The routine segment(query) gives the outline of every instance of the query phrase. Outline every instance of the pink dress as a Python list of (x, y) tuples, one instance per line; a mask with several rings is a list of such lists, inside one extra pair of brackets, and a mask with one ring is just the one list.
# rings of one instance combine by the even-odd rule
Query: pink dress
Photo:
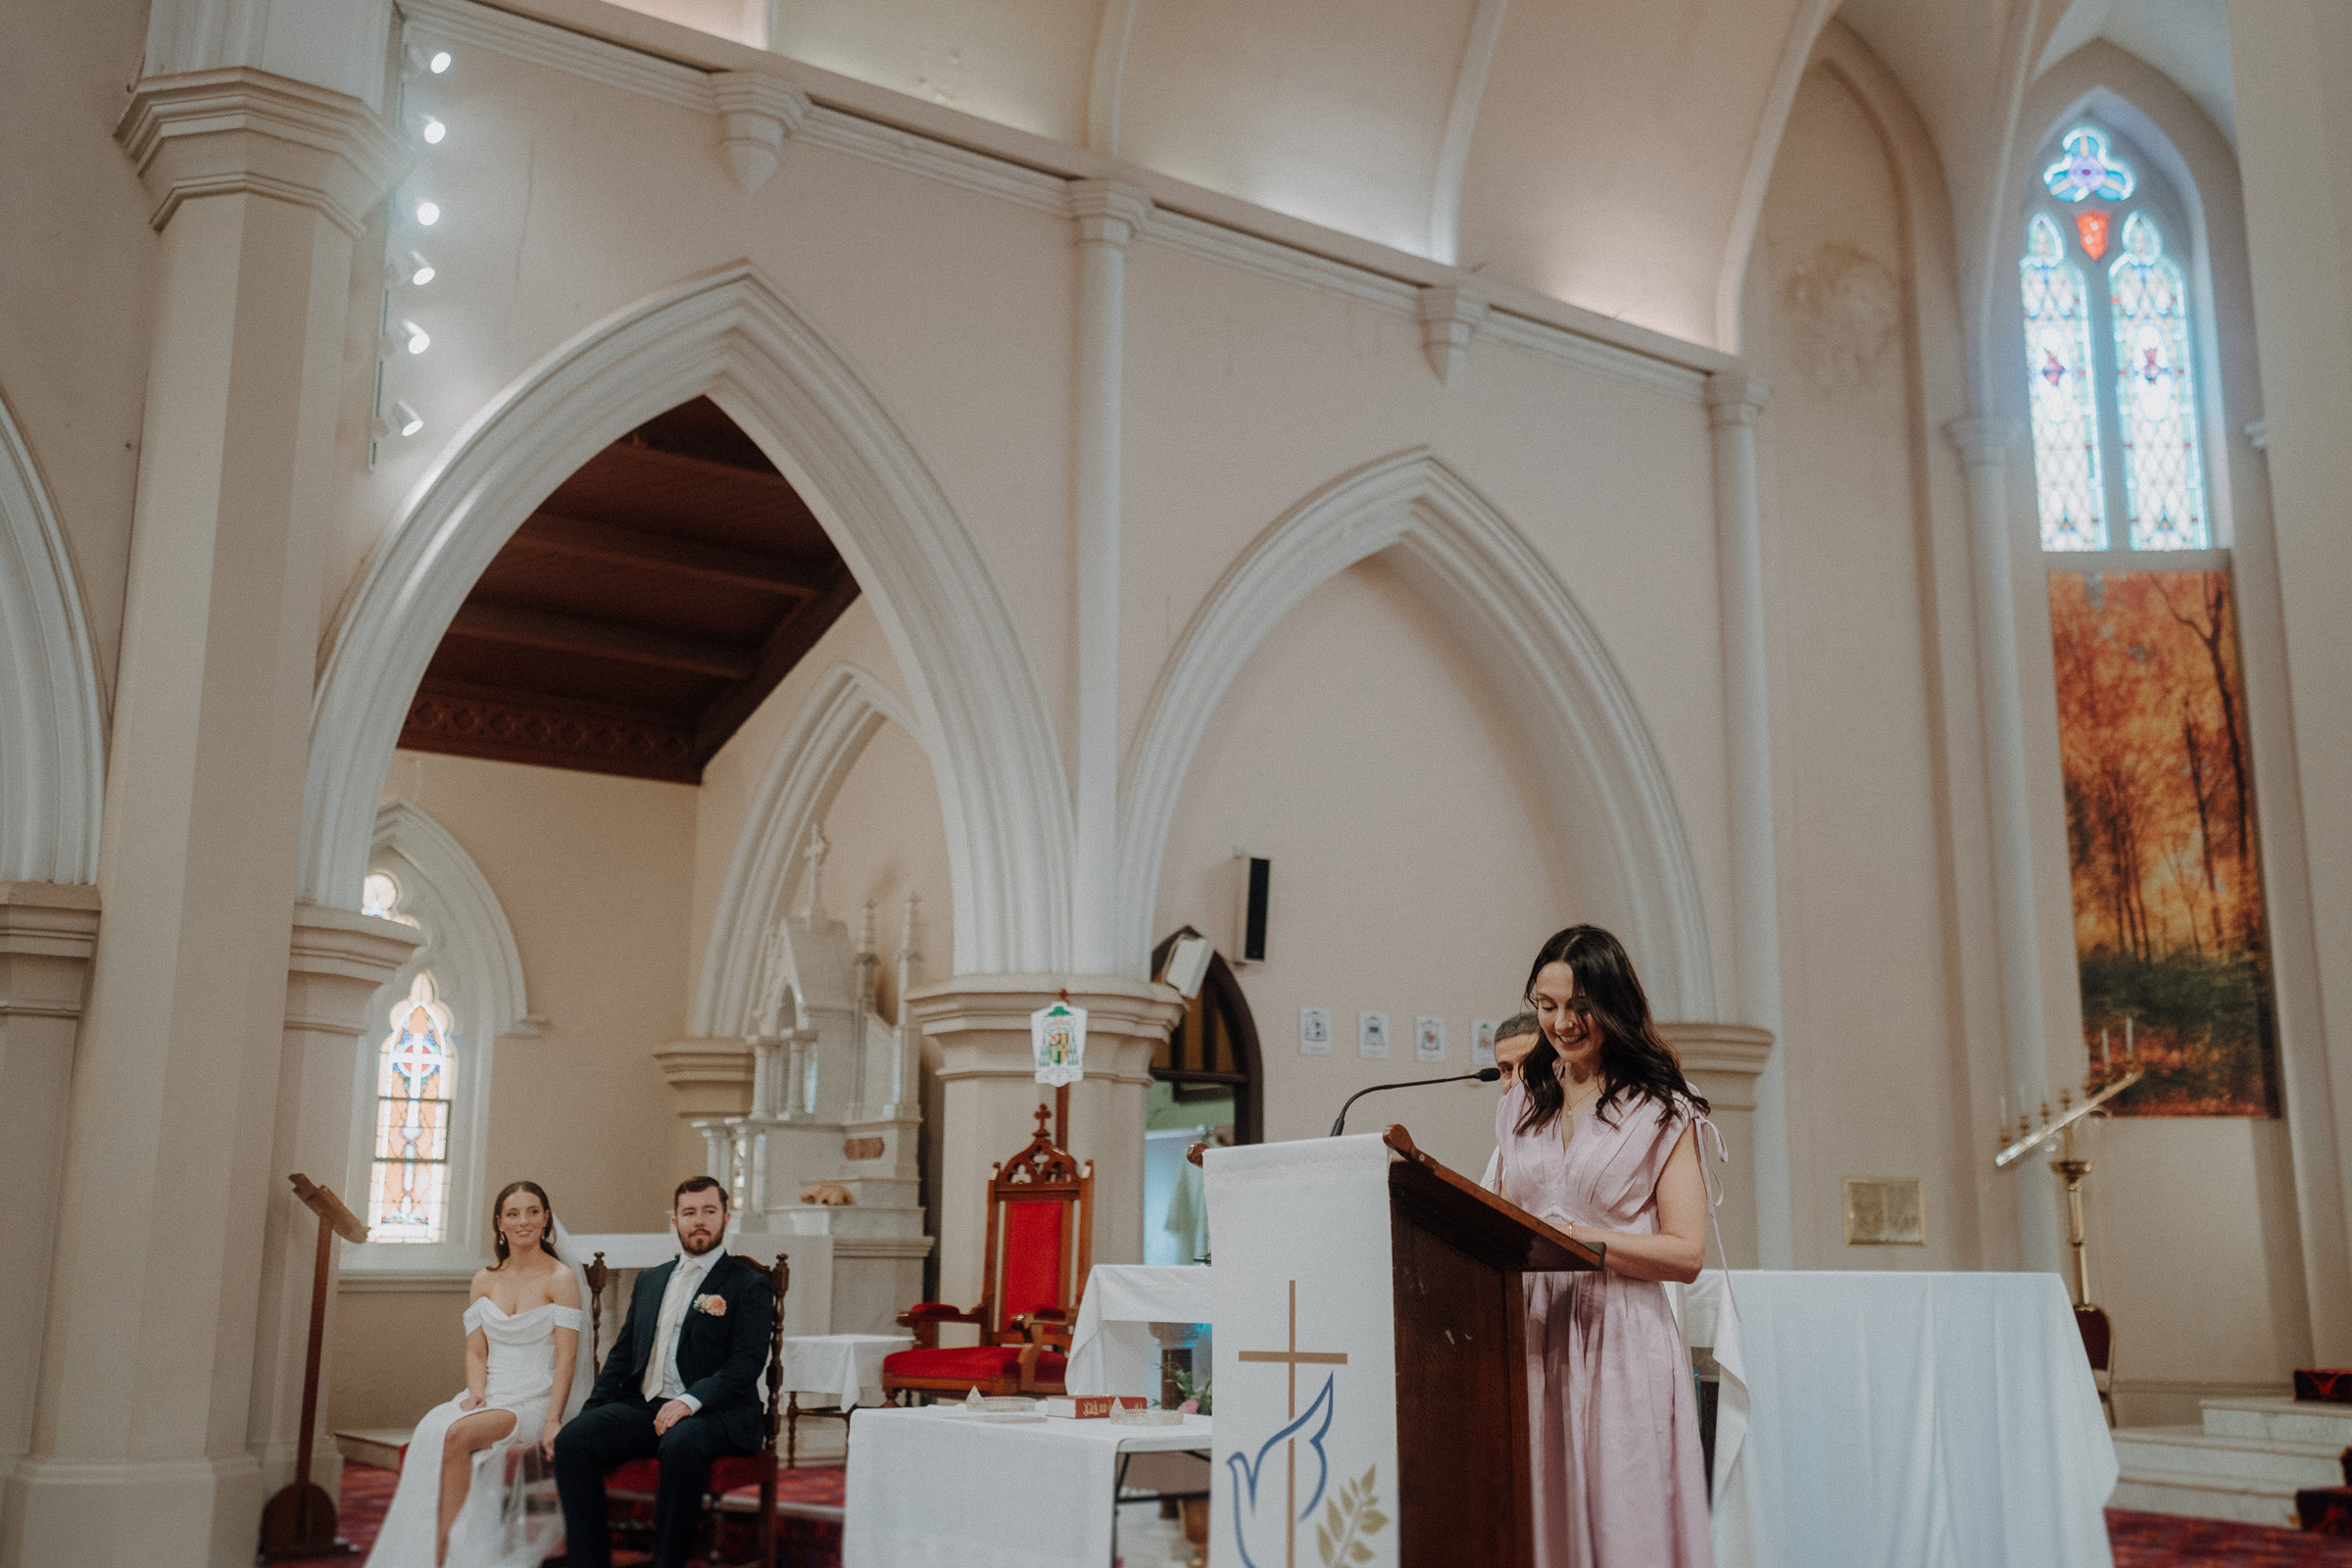
[[(1525, 1275), (1535, 1521), (1538, 1568), (1713, 1568), (1714, 1556), (1696, 1410), (1688, 1356), (1663, 1285), (1606, 1271)], [(1528, 1099), (1516, 1083), (1497, 1106), (1498, 1180), (1504, 1198), (1542, 1218), (1610, 1231), (1656, 1234), (1656, 1186), (1680, 1135), (1693, 1120), (1692, 1107), (1680, 1100), (1668, 1115), (1653, 1101), (1616, 1102), (1604, 1120), (1586, 1110), (1563, 1150), (1560, 1119), (1531, 1136), (1517, 1132)]]

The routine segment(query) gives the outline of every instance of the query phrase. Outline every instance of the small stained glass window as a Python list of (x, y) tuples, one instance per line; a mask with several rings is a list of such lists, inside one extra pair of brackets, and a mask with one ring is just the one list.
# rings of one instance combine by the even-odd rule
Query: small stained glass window
[(371, 917), (388, 919), (414, 927), (419, 927), (417, 917), (398, 910), (401, 889), (396, 879), (387, 872), (377, 871), (369, 874), (363, 884), (362, 913)]
[(2131, 547), (2139, 550), (2191, 550), (2208, 548), (2209, 542), (2188, 330), (2186, 291), (2181, 269), (2164, 254), (2159, 230), (2143, 212), (2124, 220), (2121, 253), (2109, 270), (2118, 378), (2118, 411)]
[(2066, 258), (2061, 230), (2048, 216), (2037, 214), (2029, 222), (2027, 254), (2021, 265), (2031, 413), (2043, 549), (2055, 551), (2102, 551), (2108, 548), (2104, 480), (2100, 456), (2087, 290), (2082, 270)]
[(2132, 169), (2111, 156), (2106, 135), (2087, 124), (2068, 131), (2061, 141), (2062, 156), (2043, 172), (2043, 181), (2050, 194), (2063, 202), (2078, 203), (2087, 200), (2121, 201), (2129, 197), (2136, 186)]
[(390, 1030), (379, 1048), (376, 1130), (368, 1215), (371, 1241), (429, 1243), (442, 1241), (446, 1229), (454, 1058), (451, 1010), (438, 1000), (430, 971), (419, 973), (406, 996), (390, 1010)]

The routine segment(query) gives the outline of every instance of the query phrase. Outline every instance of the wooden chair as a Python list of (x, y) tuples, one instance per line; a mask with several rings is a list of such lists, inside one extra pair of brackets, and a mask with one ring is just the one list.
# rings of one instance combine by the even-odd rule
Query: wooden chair
[[(790, 1280), (788, 1253), (779, 1253), (765, 1272), (776, 1298), (765, 1379), (764, 1442), (757, 1454), (720, 1456), (710, 1466), (704, 1501), (705, 1528), (710, 1541), (710, 1559), (717, 1562), (717, 1530), (712, 1514), (725, 1494), (755, 1484), (759, 1487), (758, 1559), (760, 1568), (777, 1568), (776, 1513), (778, 1480), (778, 1446), (783, 1417), (781, 1387), (785, 1301)], [(659, 1459), (650, 1457), (626, 1461), (606, 1473), (607, 1495), (650, 1505), (657, 1493), (660, 1477)], [(583, 1270), (590, 1288), (591, 1358), (600, 1356), (602, 1298), (612, 1273), (601, 1250)], [(643, 1525), (617, 1524), (614, 1531), (651, 1528), (650, 1512)]]
[[(1090, 1270), (1093, 1169), (1054, 1145), (1048, 1129), (1050, 1111), (1040, 1104), (1037, 1130), (1025, 1149), (996, 1167), (989, 1187), (982, 1299), (968, 1312), (939, 1301), (919, 1303), (898, 1316), (897, 1323), (913, 1331), (917, 1347), (893, 1353), (882, 1362), (885, 1400), (898, 1402), (902, 1395), (964, 1395), (975, 1387), (985, 1396), (1061, 1394), (1077, 1308)], [(937, 1344), (941, 1324), (969, 1323), (981, 1329), (979, 1345), (949, 1349)]]
[(2116, 1413), (2112, 1396), (2114, 1336), (2111, 1320), (2103, 1309), (2093, 1304), (2078, 1303), (2072, 1309), (2093, 1375), (2094, 1385), (2110, 1429), (2116, 1426)]

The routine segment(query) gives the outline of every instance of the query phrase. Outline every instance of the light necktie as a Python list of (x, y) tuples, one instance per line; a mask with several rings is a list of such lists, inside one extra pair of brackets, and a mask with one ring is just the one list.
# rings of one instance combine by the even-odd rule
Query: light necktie
[(665, 1291), (663, 1302), (658, 1318), (656, 1342), (644, 1373), (641, 1388), (643, 1397), (650, 1400), (662, 1395), (667, 1369), (674, 1354), (675, 1340), (702, 1270), (692, 1262), (681, 1258)]

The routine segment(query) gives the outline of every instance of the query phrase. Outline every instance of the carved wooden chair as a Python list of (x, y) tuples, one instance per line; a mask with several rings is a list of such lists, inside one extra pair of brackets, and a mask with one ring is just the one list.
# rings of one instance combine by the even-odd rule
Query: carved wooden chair
[[(758, 1485), (758, 1562), (761, 1568), (777, 1568), (776, 1522), (779, 1434), (783, 1418), (781, 1384), (785, 1303), (790, 1278), (788, 1254), (780, 1253), (765, 1271), (776, 1299), (765, 1379), (764, 1442), (760, 1453), (723, 1456), (712, 1461), (704, 1498), (704, 1529), (710, 1562), (718, 1562), (715, 1512), (726, 1494)], [(606, 1473), (607, 1496), (643, 1504), (643, 1520), (614, 1522), (614, 1533), (633, 1532), (651, 1534), (652, 1504), (661, 1479), (658, 1458), (649, 1457), (626, 1461)], [(604, 1293), (612, 1273), (600, 1250), (584, 1270), (590, 1290), (591, 1355), (601, 1361), (601, 1321)]]
[(2112, 1429), (2116, 1424), (2116, 1413), (2112, 1396), (2114, 1372), (2113, 1365), (2114, 1337), (2111, 1319), (2104, 1309), (2090, 1303), (2079, 1303), (2072, 1308), (2093, 1375), (2094, 1386), (2108, 1424)]
[[(975, 1387), (985, 1396), (1062, 1394), (1070, 1342), (1091, 1262), (1092, 1161), (1082, 1164), (1051, 1140), (1048, 1107), (1039, 1105), (1037, 1130), (1026, 1148), (996, 1167), (989, 1188), (981, 1302), (969, 1311), (940, 1302), (920, 1302), (900, 1315), (897, 1323), (913, 1331), (917, 1346), (889, 1355), (882, 1364), (885, 1400), (903, 1403), (901, 1396), (962, 1396)], [(971, 1348), (940, 1348), (940, 1326), (953, 1323), (976, 1325), (981, 1343)]]

